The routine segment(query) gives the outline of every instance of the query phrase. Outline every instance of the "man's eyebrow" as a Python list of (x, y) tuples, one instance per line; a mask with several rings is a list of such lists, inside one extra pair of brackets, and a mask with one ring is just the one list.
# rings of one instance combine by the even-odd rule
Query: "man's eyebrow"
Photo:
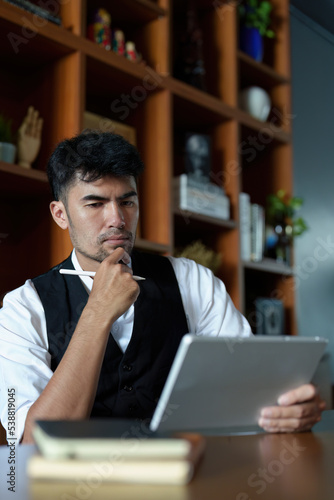
[[(106, 197), (96, 194), (88, 194), (81, 198), (81, 201), (108, 201), (109, 199), (110, 198)], [(119, 200), (121, 200), (129, 198), (135, 196), (137, 196), (137, 192), (135, 191), (130, 191), (126, 193), (125, 193), (117, 198)]]
[(81, 198), (81, 201), (108, 201), (108, 199), (109, 198), (105, 197), (95, 194), (88, 194)]
[(138, 196), (136, 191), (132, 190), (133, 191), (130, 191), (126, 193), (125, 193), (116, 199), (121, 200), (135, 196)]

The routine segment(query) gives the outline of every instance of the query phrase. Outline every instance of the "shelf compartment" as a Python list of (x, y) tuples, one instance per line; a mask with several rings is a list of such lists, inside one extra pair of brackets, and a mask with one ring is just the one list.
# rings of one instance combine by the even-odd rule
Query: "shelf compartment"
[[(236, 105), (236, 60), (235, 55), (236, 35), (235, 8), (224, 9), (223, 15), (220, 11), (223, 2), (211, 2), (207, 0), (201, 0), (194, 3), (195, 20), (188, 11), (192, 11), (192, 4), (184, 0), (172, 0), (172, 18), (173, 32), (172, 55), (172, 75), (177, 79), (184, 82), (189, 80), (184, 71), (185, 62), (188, 58), (188, 54), (193, 54), (200, 46), (202, 54), (197, 54), (197, 59), (202, 58), (204, 71), (203, 82), (197, 84), (203, 86), (203, 90), (231, 105)], [(193, 33), (187, 35), (191, 22), (195, 25)], [(199, 38), (199, 33), (202, 33), (202, 43), (193, 42)], [(186, 55), (184, 49), (189, 41), (195, 45), (185, 49)]]
[(200, 241), (207, 247), (221, 255), (221, 264), (217, 274), (223, 281), (236, 307), (240, 308), (240, 292), (238, 282), (238, 266), (235, 258), (238, 252), (238, 236), (237, 225), (234, 220), (225, 221), (205, 216), (201, 216), (197, 214), (186, 215), (182, 212), (177, 211), (174, 215), (174, 247), (176, 251), (181, 250), (188, 245), (196, 241)]
[(205, 245), (218, 251), (217, 244), (218, 234), (225, 235), (236, 230), (237, 224), (232, 220), (221, 220), (203, 215), (182, 211), (184, 210), (174, 209), (174, 235), (175, 233), (174, 247), (177, 248), (184, 247), (194, 241), (201, 240)]
[[(142, 56), (142, 60), (147, 64), (163, 73), (169, 70), (168, 50), (169, 42), (169, 30), (167, 18), (167, 10), (159, 6), (157, 3), (150, 0), (127, 0), (120, 2), (112, 2), (105, 0), (99, 3), (99, 7), (104, 9), (111, 15), (111, 33), (115, 30), (121, 30), (124, 34), (125, 42), (130, 41), (134, 42), (138, 53)], [(92, 1), (88, 1), (87, 10), (87, 26), (92, 23), (96, 10), (96, 3)], [(112, 53), (114, 51), (111, 50), (106, 52)], [(86, 28), (83, 35), (86, 36)], [(125, 55), (120, 58), (126, 59)]]
[[(112, 28), (115, 28), (114, 19), (117, 19), (117, 27), (122, 30), (122, 23), (125, 27), (132, 26), (136, 26), (156, 20), (167, 15), (167, 10), (159, 6), (155, 1), (149, 0), (123, 0), (119, 2), (111, 2), (107, 0), (103, 0), (99, 2), (99, 8), (105, 8), (110, 13), (112, 20)], [(88, 16), (91, 10), (96, 10), (96, 3), (92, 1), (88, 1), (87, 4)]]
[(166, 85), (174, 95), (175, 103), (175, 109), (180, 117), (185, 123), (194, 124), (209, 124), (216, 123), (234, 118), (234, 110), (228, 105), (218, 98), (195, 88), (170, 76), (165, 78)]
[(80, 50), (80, 38), (76, 36), (69, 30), (40, 18), (41, 23), (37, 24), (34, 20), (34, 15), (15, 6), (2, 2), (0, 24), (0, 40), (1, 50), (0, 61), (5, 63), (14, 68), (18, 66), (31, 70), (37, 67), (41, 67), (46, 63), (70, 53), (76, 50)]
[(285, 317), (285, 325), (284, 332), (287, 334), (296, 334), (296, 327), (294, 315), (294, 291), (295, 289), (293, 276), (289, 274), (270, 272), (262, 272), (257, 268), (249, 267), (245, 267), (245, 288), (246, 292), (245, 305), (245, 309), (244, 313), (254, 331), (256, 326), (255, 303), (255, 298), (262, 297), (276, 299), (283, 301)]
[(187, 225), (191, 220), (194, 224), (199, 223), (201, 226), (203, 223), (211, 226), (215, 226), (220, 228), (233, 229), (237, 227), (237, 223), (233, 220), (225, 220), (196, 213), (184, 210), (177, 207), (174, 207), (173, 211), (174, 215), (180, 218), (183, 218)]
[(239, 66), (239, 84), (241, 88), (252, 85), (256, 85), (268, 89), (277, 85), (286, 84), (291, 84), (290, 79), (285, 76), (280, 74), (266, 64), (258, 62), (243, 52), (239, 50), (237, 54)]
[(47, 176), (45, 172), (40, 171), (33, 169), (26, 169), (18, 165), (0, 161), (0, 174), (1, 178), (0, 187), (0, 192), (3, 197), (12, 197), (12, 195), (25, 195), (25, 197), (32, 197), (38, 195), (48, 195), (49, 191)]
[[(278, 119), (270, 118), (265, 122), (257, 120), (243, 110), (239, 109), (240, 110), (236, 110), (236, 118), (241, 125), (247, 129), (249, 133), (258, 132), (258, 134), (263, 134), (275, 141), (282, 143), (289, 143), (292, 141), (292, 137), (290, 133), (284, 130), (276, 124)], [(243, 133), (246, 134), (247, 130)]]
[[(87, 54), (86, 62), (87, 69), (86, 72), (87, 82), (86, 84), (88, 92), (92, 92), (99, 96), (102, 94), (109, 96), (114, 93), (123, 94), (129, 93), (131, 96), (137, 89), (138, 85), (143, 87), (143, 92), (149, 93), (156, 89), (163, 87), (163, 78), (152, 69), (144, 63), (138, 63), (132, 62), (112, 52), (106, 51), (88, 40), (83, 40), (83, 51)], [(139, 101), (144, 96), (140, 95), (133, 97)]]
[(245, 269), (249, 269), (261, 272), (276, 274), (286, 276), (293, 276), (294, 274), (293, 269), (289, 266), (285, 264), (277, 262), (273, 259), (265, 258), (261, 261), (257, 262), (247, 261), (243, 261), (242, 264)]
[(265, 207), (267, 202), (267, 195), (276, 193), (280, 189), (285, 190), (288, 196), (292, 196), (292, 184), (293, 186), (292, 172), (289, 167), (292, 161), (292, 152), (289, 144), (278, 144), (273, 142), (264, 146), (261, 152), (254, 147), (246, 149), (240, 152), (241, 156), (240, 160), (242, 167), (242, 191), (250, 194), (252, 203), (257, 203)]
[(165, 245), (157, 243), (141, 238), (136, 238), (135, 244), (135, 248), (139, 250), (144, 251), (161, 254), (170, 254), (171, 252), (171, 248), (169, 245)]

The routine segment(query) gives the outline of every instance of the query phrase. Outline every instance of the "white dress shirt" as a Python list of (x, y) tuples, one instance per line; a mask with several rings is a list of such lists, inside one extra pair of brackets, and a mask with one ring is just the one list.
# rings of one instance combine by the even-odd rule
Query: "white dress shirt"
[[(46, 322), (43, 306), (31, 280), (27, 280), (24, 285), (10, 292), (5, 296), (0, 314), (0, 419), (4, 428), (8, 429), (8, 390), (14, 387), (16, 402), (16, 434), (19, 441), (22, 437), (28, 410), (44, 389), (52, 375), (50, 355), (48, 351), (48, 342)], [(251, 336), (251, 329), (245, 318), (236, 310), (222, 282), (213, 275), (210, 270), (188, 259), (168, 257), (176, 275), (187, 320), (189, 332), (199, 335), (214, 336)], [(122, 351), (126, 350), (132, 334), (134, 315), (133, 304), (112, 326), (111, 333)], [(91, 291), (93, 283), (92, 277), (80, 276), (81, 280), (88, 293)], [(72, 251), (72, 261), (75, 269), (81, 270), (75, 251)]]

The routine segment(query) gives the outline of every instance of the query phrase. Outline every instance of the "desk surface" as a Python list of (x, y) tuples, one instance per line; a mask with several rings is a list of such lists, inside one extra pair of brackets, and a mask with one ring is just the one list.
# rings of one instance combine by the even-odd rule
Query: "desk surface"
[(86, 481), (82, 482), (30, 482), (26, 476), (26, 460), (35, 450), (35, 446), (23, 445), (16, 448), (15, 481), (15, 494), (8, 490), (7, 475), (11, 470), (8, 462), (10, 450), (7, 446), (0, 447), (0, 485), (1, 499), (34, 500), (111, 500), (255, 500), (334, 500), (334, 411), (324, 412), (323, 421), (310, 432), (295, 434), (268, 434), (264, 433), (255, 435), (208, 437), (206, 452), (191, 483), (186, 486), (145, 486), (104, 483)]

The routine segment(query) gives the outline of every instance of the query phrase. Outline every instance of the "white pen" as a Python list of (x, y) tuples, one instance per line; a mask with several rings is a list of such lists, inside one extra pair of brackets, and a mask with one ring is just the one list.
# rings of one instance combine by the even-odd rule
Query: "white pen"
[[(94, 277), (96, 273), (97, 272), (90, 271), (76, 270), (60, 268), (59, 271), (62, 275), (63, 274), (73, 275)], [(146, 278), (139, 276), (133, 275), (132, 278), (136, 281), (145, 280)]]

